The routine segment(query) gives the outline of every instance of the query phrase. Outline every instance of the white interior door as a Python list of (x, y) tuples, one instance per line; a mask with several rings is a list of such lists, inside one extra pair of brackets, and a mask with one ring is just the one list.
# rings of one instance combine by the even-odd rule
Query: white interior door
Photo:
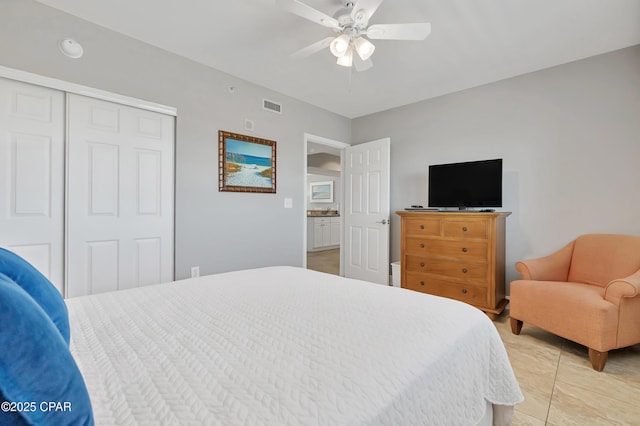
[(164, 282), (173, 281), (173, 179), (174, 117), (77, 95), (68, 95), (68, 102), (67, 257), (67, 296), (71, 297)]
[(345, 230), (345, 276), (387, 285), (389, 284), (389, 233), (390, 205), (389, 198), (390, 176), (390, 138), (374, 141), (345, 148), (344, 176), (345, 182), (345, 206), (344, 210)]
[(0, 245), (22, 256), (47, 277), (63, 293), (64, 173), (64, 92), (6, 79), (0, 77)]

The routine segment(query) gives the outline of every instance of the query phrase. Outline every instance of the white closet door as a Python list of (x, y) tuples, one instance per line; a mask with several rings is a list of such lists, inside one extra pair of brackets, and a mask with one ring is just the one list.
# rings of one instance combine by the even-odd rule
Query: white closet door
[(63, 92), (6, 79), (0, 77), (0, 245), (19, 254), (41, 271), (63, 293), (64, 155), (64, 96)]
[(174, 119), (170, 116), (72, 94), (68, 98), (67, 261), (67, 296), (71, 297), (165, 282), (173, 280), (173, 214)]

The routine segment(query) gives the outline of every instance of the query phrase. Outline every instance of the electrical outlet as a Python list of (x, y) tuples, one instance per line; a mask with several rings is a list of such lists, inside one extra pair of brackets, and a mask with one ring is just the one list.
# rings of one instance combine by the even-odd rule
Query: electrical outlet
[(191, 267), (191, 276), (192, 278), (201, 276), (200, 275), (200, 271), (199, 266), (195, 266)]

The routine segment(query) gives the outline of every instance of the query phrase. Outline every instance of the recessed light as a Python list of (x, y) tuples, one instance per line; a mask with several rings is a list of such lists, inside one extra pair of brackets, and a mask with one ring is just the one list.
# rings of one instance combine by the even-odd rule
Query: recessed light
[(75, 59), (79, 58), (83, 56), (83, 47), (79, 43), (72, 39), (65, 39), (59, 41), (58, 46), (60, 51), (67, 57)]

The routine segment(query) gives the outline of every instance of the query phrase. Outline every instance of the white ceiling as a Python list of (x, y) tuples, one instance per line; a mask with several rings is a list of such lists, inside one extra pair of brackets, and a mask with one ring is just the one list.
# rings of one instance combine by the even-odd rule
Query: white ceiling
[[(304, 59), (292, 59), (289, 54), (333, 34), (331, 30), (284, 11), (275, 5), (275, 0), (192, 0), (178, 1), (156, 0), (38, 0), (42, 3), (220, 70), (347, 117), (353, 118), (626, 47), (640, 43), (640, 0), (385, 0), (370, 20), (371, 24), (386, 23), (431, 22), (433, 33), (424, 41), (397, 41), (375, 40), (374, 68), (360, 73), (338, 66), (328, 49)], [(343, 5), (343, 0), (300, 0), (330, 16)]]

